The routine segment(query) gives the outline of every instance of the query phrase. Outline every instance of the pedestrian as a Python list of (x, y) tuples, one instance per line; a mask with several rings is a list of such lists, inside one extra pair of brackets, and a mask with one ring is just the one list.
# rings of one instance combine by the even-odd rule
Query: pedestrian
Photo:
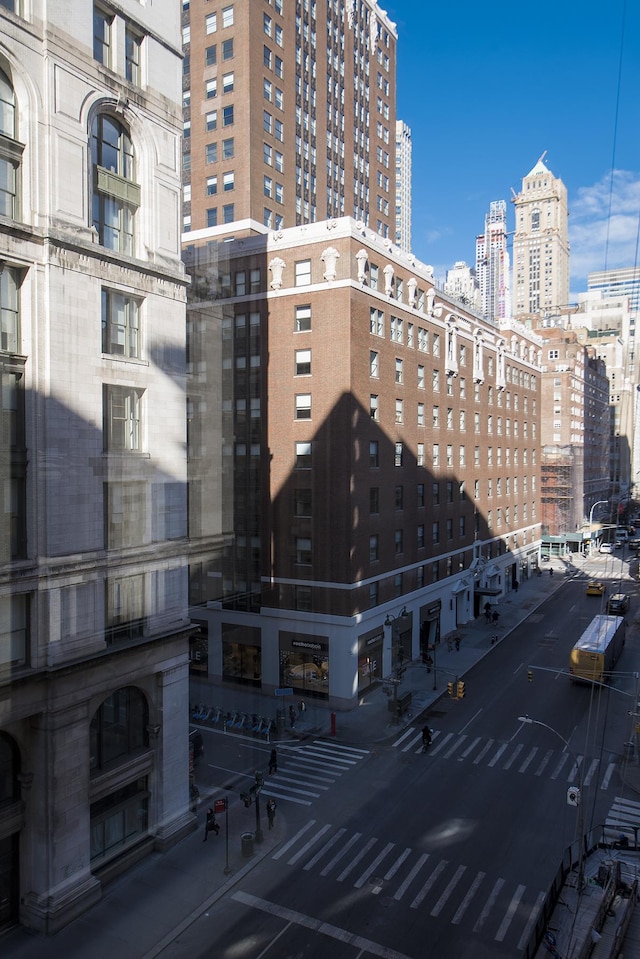
[(484, 610), (486, 622), (488, 625), (491, 621), (491, 604), (487, 601), (484, 606)]
[(515, 580), (514, 583), (514, 589), (517, 594), (519, 588), (519, 584), (518, 580)]
[(306, 710), (306, 703), (301, 699), (298, 704), (298, 712), (300, 717), (302, 718)]
[(550, 568), (549, 571), (550, 577), (553, 577), (553, 568)]
[(430, 728), (427, 726), (425, 726), (422, 731), (423, 752), (431, 745), (432, 739), (432, 734)]
[(268, 827), (270, 831), (273, 828), (276, 809), (276, 803), (274, 799), (270, 798), (266, 804), (266, 808), (268, 820)]
[(272, 775), (277, 772), (277, 751), (274, 747), (271, 751), (269, 761), (269, 775)]
[(492, 621), (494, 625), (497, 625), (500, 617), (499, 611), (495, 610), (492, 615)]
[(290, 725), (293, 730), (297, 716), (296, 711), (292, 704), (289, 708)]
[(203, 842), (206, 842), (208, 837), (208, 833), (212, 831), (217, 835), (219, 835), (220, 827), (216, 820), (213, 808), (209, 807), (207, 811), (205, 827), (205, 833)]

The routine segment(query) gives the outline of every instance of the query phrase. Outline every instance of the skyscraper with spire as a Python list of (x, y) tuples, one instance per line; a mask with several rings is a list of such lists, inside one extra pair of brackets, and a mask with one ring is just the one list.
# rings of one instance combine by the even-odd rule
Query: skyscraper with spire
[(513, 195), (516, 219), (513, 247), (514, 271), (514, 316), (526, 320), (557, 313), (569, 304), (569, 252), (567, 190), (561, 179), (555, 177), (544, 163), (545, 151), (533, 168), (523, 179), (521, 192)]

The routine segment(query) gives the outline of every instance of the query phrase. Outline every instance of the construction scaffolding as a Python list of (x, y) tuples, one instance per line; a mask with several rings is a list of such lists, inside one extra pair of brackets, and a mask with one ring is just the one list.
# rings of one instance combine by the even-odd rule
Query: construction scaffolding
[(580, 445), (571, 444), (562, 446), (550, 445), (543, 447), (541, 462), (541, 515), (543, 534), (555, 536), (574, 531), (581, 526), (584, 515), (583, 489), (584, 485), (584, 448)]

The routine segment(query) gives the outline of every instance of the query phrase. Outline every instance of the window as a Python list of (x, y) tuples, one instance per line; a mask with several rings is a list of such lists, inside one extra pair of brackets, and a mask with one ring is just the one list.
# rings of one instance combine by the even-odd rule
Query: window
[[(111, 694), (100, 706), (92, 719), (90, 727), (90, 770), (107, 769), (125, 761), (129, 757), (140, 753), (148, 747), (148, 710), (144, 695), (135, 687), (122, 687)], [(117, 602), (116, 592), (113, 588), (106, 601), (113, 618), (122, 618), (123, 606), (132, 605), (138, 608), (139, 602), (131, 604)]]
[(222, 126), (226, 127), (234, 124), (234, 105), (230, 105), (223, 108), (222, 113)]
[(439, 544), (440, 535), (439, 525), (439, 521), (434, 521), (432, 524), (432, 544), (435, 545)]
[(295, 331), (298, 332), (309, 331), (311, 328), (311, 305), (295, 306)]
[(433, 444), (432, 449), (432, 463), (434, 467), (439, 467), (439, 444)]
[(379, 557), (379, 538), (377, 534), (372, 534), (374, 535), (370, 535), (369, 548), (369, 561), (374, 562), (378, 561)]
[(369, 492), (370, 494), (370, 506), (369, 510), (370, 514), (375, 515), (379, 514), (379, 487), (372, 487)]
[(283, 121), (276, 119), (274, 123), (274, 135), (276, 140), (283, 143), (284, 137), (284, 132)]
[(113, 16), (98, 7), (94, 6), (93, 15), (93, 58), (106, 67), (111, 67), (111, 33), (113, 20)]
[(404, 447), (402, 442), (396, 442), (394, 448), (394, 467), (401, 467), (403, 464), (403, 457)]
[(424, 443), (417, 443), (417, 449), (416, 462), (417, 466), (424, 466), (425, 462), (424, 453), (425, 448)]
[(235, 181), (234, 172), (230, 171), (223, 174), (223, 192), (229, 192), (234, 190)]
[(230, 159), (234, 157), (234, 138), (222, 139), (222, 159), (226, 160)]
[(16, 269), (6, 266), (0, 275), (0, 350), (12, 353), (21, 353), (21, 338), (19, 318), (19, 291), (21, 280), (21, 273)]
[(233, 5), (222, 8), (222, 28), (228, 28), (234, 24), (234, 10)]
[(205, 160), (206, 164), (212, 164), (218, 162), (218, 147), (217, 143), (210, 143), (205, 146)]
[(142, 43), (142, 38), (127, 25), (125, 27), (125, 74), (127, 81), (137, 86), (141, 86), (141, 77), (140, 54)]
[(417, 375), (418, 379), (418, 383), (417, 384), (419, 389), (425, 389), (425, 369), (423, 365), (418, 365)]
[(424, 412), (425, 408), (424, 403), (418, 403), (417, 408), (417, 425), (421, 427), (425, 425), (425, 416)]
[(218, 213), (217, 206), (213, 208), (208, 208), (206, 211), (206, 218), (207, 228), (217, 227), (218, 223)]
[(94, 176), (93, 187), (93, 225), (97, 232), (100, 243), (109, 249), (133, 256), (134, 234), (134, 214), (140, 202), (140, 186), (134, 181), (135, 169), (133, 146), (128, 132), (118, 120), (105, 114), (99, 114), (93, 121), (91, 140), (91, 150)]
[(402, 485), (397, 485), (395, 488), (395, 510), (403, 510), (404, 506), (404, 489)]
[(223, 94), (233, 92), (234, 88), (234, 72), (229, 72), (222, 75), (222, 90)]
[(418, 508), (424, 508), (425, 502), (425, 488), (423, 483), (419, 483), (417, 486), (417, 504)]
[(296, 563), (299, 565), (311, 565), (311, 539), (307, 537), (296, 537), (295, 543), (296, 553)]
[(379, 442), (376, 440), (371, 440), (369, 446), (369, 464), (370, 468), (379, 468)]
[(0, 69), (0, 214), (16, 219), (19, 213), (18, 196), (18, 177), (23, 148), (15, 139), (16, 135), (16, 122), (15, 97), (13, 89), (6, 75)]
[(379, 421), (379, 399), (378, 395), (372, 394), (370, 396), (370, 415), (372, 420)]
[(311, 469), (312, 446), (311, 442), (296, 442), (295, 447), (295, 469)]
[(222, 60), (225, 61), (232, 59), (234, 55), (234, 42), (232, 37), (223, 41), (221, 45), (222, 51)]
[(295, 287), (302, 286), (311, 284), (311, 260), (304, 260), (295, 262)]
[(396, 384), (403, 384), (403, 360), (396, 357), (395, 366), (395, 380)]
[(13, 594), (15, 595), (0, 598), (0, 666), (5, 668), (9, 666), (17, 667), (26, 665), (29, 657), (29, 597), (25, 595)]
[(101, 300), (102, 328), (102, 349), (103, 353), (125, 356), (131, 358), (140, 358), (139, 300), (111, 289), (102, 288)]
[(133, 451), (141, 449), (141, 409), (143, 392), (131, 387), (113, 386), (104, 386), (104, 445), (105, 451)]
[(403, 424), (403, 399), (396, 399), (395, 404), (395, 420), (396, 424)]
[(211, 13), (205, 17), (205, 31), (207, 35), (217, 32), (217, 13)]
[(310, 375), (311, 373), (311, 350), (295, 350), (295, 376)]
[(294, 494), (295, 500), (294, 505), (295, 515), (298, 517), (312, 517), (312, 493), (311, 489), (297, 489)]
[(215, 196), (218, 191), (218, 176), (208, 176), (206, 188), (207, 196)]
[(215, 44), (206, 47), (205, 52), (205, 66), (212, 66), (216, 65), (217, 61), (217, 45)]
[(403, 530), (399, 529), (394, 531), (394, 540), (395, 554), (397, 555), (403, 553)]
[(302, 419), (311, 419), (311, 394), (297, 394), (295, 398), (295, 418), (299, 420)]
[(234, 209), (234, 203), (222, 205), (224, 206), (222, 208), (223, 222), (225, 224), (233, 223), (235, 214)]
[(377, 378), (379, 377), (379, 353), (375, 351), (370, 351), (370, 376)]

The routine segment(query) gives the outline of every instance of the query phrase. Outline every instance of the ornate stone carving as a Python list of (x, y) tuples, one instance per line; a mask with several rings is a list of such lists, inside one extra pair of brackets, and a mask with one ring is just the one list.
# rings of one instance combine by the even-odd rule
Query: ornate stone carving
[(357, 279), (361, 284), (365, 284), (367, 277), (368, 255), (365, 249), (361, 249), (356, 255), (357, 267)]
[(283, 270), (286, 264), (282, 258), (276, 257), (270, 261), (269, 268), (272, 274), (271, 288), (278, 291), (282, 286), (282, 276)]
[(321, 260), (325, 266), (325, 271), (323, 275), (324, 279), (328, 281), (332, 281), (336, 279), (336, 269), (337, 259), (340, 257), (340, 253), (334, 247), (329, 247), (321, 254)]
[(392, 297), (393, 289), (394, 268), (391, 264), (387, 264), (383, 270), (385, 281), (385, 294)]

